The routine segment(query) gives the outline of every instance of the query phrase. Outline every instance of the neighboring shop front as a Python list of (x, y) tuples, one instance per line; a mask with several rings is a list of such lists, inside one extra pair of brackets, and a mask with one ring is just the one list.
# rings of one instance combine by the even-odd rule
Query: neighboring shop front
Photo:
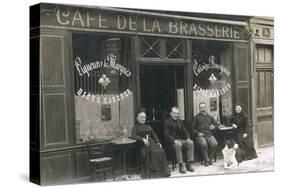
[(264, 146), (273, 145), (274, 141), (273, 105), (274, 83), (274, 29), (274, 22), (273, 18), (267, 17), (255, 17), (250, 19), (249, 23), (252, 34), (251, 41), (251, 52), (252, 78), (252, 100), (253, 106), (252, 110), (253, 114), (253, 119), (255, 127), (255, 141), (258, 146)]

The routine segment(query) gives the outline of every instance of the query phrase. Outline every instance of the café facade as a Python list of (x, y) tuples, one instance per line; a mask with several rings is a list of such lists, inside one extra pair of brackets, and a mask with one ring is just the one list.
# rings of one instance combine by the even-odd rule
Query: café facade
[[(178, 106), (181, 112), (180, 116), (185, 122), (188, 129), (194, 115), (199, 111), (198, 106), (201, 101), (208, 105), (208, 112), (218, 121), (222, 123), (232, 114), (235, 103), (242, 103), (246, 112), (254, 126), (254, 136), (259, 147), (273, 144), (273, 22), (273, 18), (257, 18), (249, 16), (240, 16), (176, 12), (153, 10), (141, 10), (121, 8), (63, 5), (42, 3), (30, 7), (30, 122), (30, 173), (31, 181), (45, 185), (54, 184), (85, 182), (90, 180), (87, 151), (85, 140), (93, 139), (100, 143), (107, 143), (109, 152), (114, 154), (114, 172), (117, 176), (125, 171), (129, 174), (137, 172), (133, 145), (129, 148), (123, 161), (123, 148), (112, 145), (110, 141), (122, 137), (129, 137), (135, 122), (136, 112), (143, 108), (147, 112), (148, 121), (163, 142), (163, 120), (168, 118), (171, 106)], [(124, 170), (123, 162), (127, 162)]]

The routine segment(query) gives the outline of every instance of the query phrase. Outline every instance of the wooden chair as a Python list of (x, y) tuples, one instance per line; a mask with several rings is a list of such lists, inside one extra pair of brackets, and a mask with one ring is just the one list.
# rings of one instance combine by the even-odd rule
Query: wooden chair
[(174, 148), (170, 145), (166, 143), (164, 146), (164, 148), (168, 162), (170, 165), (171, 163), (172, 171), (174, 171), (177, 166), (177, 164), (175, 152)]
[(106, 178), (106, 172), (111, 172), (111, 177), (112, 175), (113, 180), (115, 180), (114, 174), (113, 163), (113, 158), (108, 156), (105, 156), (105, 143), (98, 143), (98, 144), (93, 141), (89, 140), (86, 141), (86, 142), (88, 154), (88, 160), (90, 169), (91, 177), (91, 181), (96, 181), (97, 175), (102, 174), (103, 174), (103, 179), (105, 182)]

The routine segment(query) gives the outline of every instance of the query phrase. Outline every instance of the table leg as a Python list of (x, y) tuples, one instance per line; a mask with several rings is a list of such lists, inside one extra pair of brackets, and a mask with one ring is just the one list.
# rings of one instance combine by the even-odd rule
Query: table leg
[(123, 152), (123, 174), (121, 178), (121, 180), (128, 180), (129, 178), (126, 174), (126, 161), (127, 149), (124, 149)]
[(127, 151), (128, 150), (124, 149), (123, 154), (123, 173), (124, 177), (126, 174), (126, 159)]

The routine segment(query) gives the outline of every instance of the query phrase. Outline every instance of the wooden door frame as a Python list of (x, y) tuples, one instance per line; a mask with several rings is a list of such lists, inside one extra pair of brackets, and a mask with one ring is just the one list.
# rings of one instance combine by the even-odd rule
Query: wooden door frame
[(140, 51), (139, 36), (135, 36), (133, 37), (132, 38), (132, 45), (134, 49), (132, 53), (134, 57), (132, 58), (134, 62), (135, 66), (134, 68), (135, 74), (135, 99), (134, 97), (135, 103), (135, 111), (136, 111), (141, 108), (141, 104), (140, 79), (140, 66), (143, 65), (158, 65), (163, 66), (168, 65), (183, 66), (184, 68), (184, 75), (186, 75), (184, 81), (184, 85), (185, 111), (185, 116), (186, 122), (188, 125), (191, 123), (193, 116), (193, 96), (192, 92), (187, 92), (188, 90), (192, 91), (193, 85), (192, 59), (192, 41), (189, 39), (183, 39), (186, 43), (185, 42), (184, 53), (184, 59), (179, 61), (167, 60), (168, 59), (163, 60), (159, 60), (151, 59), (146, 58), (145, 60), (141, 58)]

